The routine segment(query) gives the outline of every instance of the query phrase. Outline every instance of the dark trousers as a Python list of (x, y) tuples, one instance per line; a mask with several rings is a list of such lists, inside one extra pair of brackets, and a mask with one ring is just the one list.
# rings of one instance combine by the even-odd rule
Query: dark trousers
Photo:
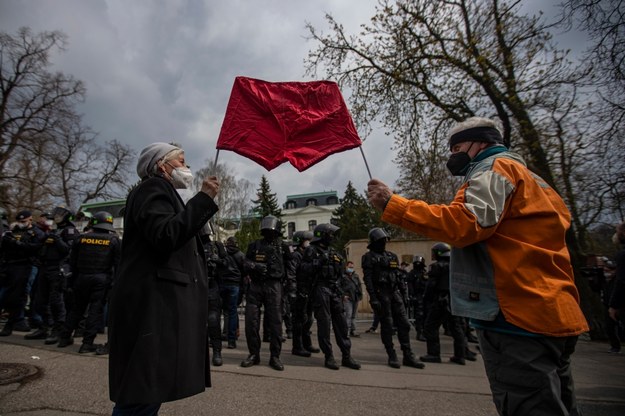
[(221, 301), (220, 290), (213, 278), (212, 277), (209, 283), (208, 298), (208, 334), (212, 345), (213, 351), (221, 351), (222, 347), (221, 330), (221, 324), (220, 320), (221, 312)]
[(279, 357), (282, 345), (282, 283), (278, 280), (267, 280), (263, 282), (251, 282), (246, 295), (245, 320), (245, 331), (248, 350), (250, 354), (259, 355), (261, 346), (260, 327), (260, 312), (262, 306), (265, 309), (263, 318), (266, 322), (270, 340), (270, 352), (271, 356)]
[(23, 314), (27, 299), (27, 285), (33, 266), (29, 263), (13, 263), (6, 265), (3, 287), (3, 297), (1, 307), (8, 312), (8, 319), (7, 324), (11, 327), (17, 322), (23, 319)]
[(424, 325), (424, 330), (423, 334), (426, 339), (427, 347), (427, 355), (440, 356), (440, 342), (439, 329), (445, 322), (452, 336), (454, 348), (454, 356), (460, 358), (464, 358), (467, 344), (465, 335), (463, 318), (452, 315), (449, 308), (449, 298), (444, 296), (432, 301), (429, 305)]
[(64, 284), (65, 278), (60, 272), (60, 265), (55, 267), (46, 267), (40, 270), (40, 274), (37, 278), (37, 286), (34, 303), (36, 312), (41, 316), (43, 328), (52, 328), (58, 332), (61, 328), (66, 320), (66, 313), (64, 295)]
[(342, 296), (333, 288), (319, 285), (314, 288), (314, 300), (313, 308), (315, 317), (317, 321), (318, 337), (319, 347), (326, 356), (332, 356), (333, 354), (330, 336), (331, 328), (334, 330), (335, 340), (343, 356), (346, 357), (350, 356), (351, 342), (348, 336), (348, 331), (346, 322), (344, 318)]
[(557, 338), (553, 337), (533, 337), (516, 335), (477, 329), (480, 348), (494, 401), (499, 415), (566, 416), (580, 414), (576, 402), (571, 367), (571, 356), (575, 349), (577, 336)]
[(312, 347), (312, 342), (310, 332), (313, 321), (312, 303), (309, 296), (304, 296), (300, 293), (291, 303), (293, 350), (299, 350)]
[(67, 318), (65, 326), (61, 334), (61, 338), (69, 338), (78, 326), (86, 311), (87, 315), (83, 337), (83, 344), (92, 344), (102, 323), (104, 306), (108, 284), (108, 274), (82, 274), (77, 276), (73, 286), (74, 305)]
[(160, 403), (156, 404), (135, 404), (121, 405), (115, 404), (113, 409), (112, 416), (157, 416), (161, 405)]
[(401, 349), (406, 353), (411, 351), (409, 331), (410, 331), (410, 325), (407, 314), (401, 294), (396, 290), (388, 290), (377, 294), (380, 305), (379, 315), (381, 330), (381, 339), (387, 353), (394, 351), (393, 338), (393, 326), (397, 327), (397, 334)]

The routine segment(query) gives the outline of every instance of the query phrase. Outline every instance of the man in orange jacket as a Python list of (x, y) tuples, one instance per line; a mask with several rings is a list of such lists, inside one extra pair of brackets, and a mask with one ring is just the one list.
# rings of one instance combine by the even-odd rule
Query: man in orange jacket
[(559, 415), (578, 415), (570, 364), (578, 336), (589, 328), (579, 306), (579, 295), (575, 285), (565, 234), (570, 225), (570, 215), (560, 196), (542, 179), (528, 169), (522, 158), (505, 148), (498, 122), (485, 118), (473, 117), (455, 125), (449, 133), (450, 158), (446, 165), (454, 176), (464, 176), (464, 181), (450, 205), (430, 205), (423, 201), (407, 199), (393, 193), (389, 187), (377, 179), (368, 182), (368, 197), (371, 204), (383, 213), (382, 220), (451, 245), (450, 286), (452, 314), (469, 317), (478, 334), (482, 354), (494, 401), (499, 414), (514, 415), (540, 414)]

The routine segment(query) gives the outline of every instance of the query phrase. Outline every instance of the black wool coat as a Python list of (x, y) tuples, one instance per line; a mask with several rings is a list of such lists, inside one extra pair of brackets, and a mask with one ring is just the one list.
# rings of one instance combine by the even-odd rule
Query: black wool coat
[(152, 177), (143, 180), (129, 195), (125, 209), (122, 252), (118, 276), (111, 293), (109, 323), (109, 381), (110, 399), (119, 404), (160, 403), (179, 399), (203, 392), (210, 384), (207, 332), (208, 298), (208, 280), (205, 255), (197, 232), (219, 208), (207, 194), (200, 192), (184, 204), (171, 184), (161, 177)]

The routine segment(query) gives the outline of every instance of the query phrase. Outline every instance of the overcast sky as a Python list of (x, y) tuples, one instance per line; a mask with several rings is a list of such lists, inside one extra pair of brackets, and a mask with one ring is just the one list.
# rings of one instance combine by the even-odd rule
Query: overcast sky
[[(305, 81), (303, 60), (316, 45), (307, 40), (306, 21), (327, 32), (324, 15), (329, 12), (351, 33), (357, 33), (360, 24), (369, 22), (377, 2), (370, 0), (230, 0), (226, 1), (206, 0), (0, 0), (0, 31), (14, 34), (20, 26), (28, 26), (35, 32), (59, 30), (68, 35), (69, 44), (66, 51), (53, 57), (54, 68), (82, 80), (87, 88), (86, 102), (78, 109), (84, 116), (84, 122), (99, 134), (99, 140), (116, 139), (131, 146), (137, 153), (145, 146), (156, 141), (175, 141), (181, 143), (193, 170), (215, 159), (215, 148), (234, 78), (244, 76), (271, 81)], [(287, 163), (269, 172), (253, 162), (232, 152), (220, 151), (219, 160), (235, 169), (238, 177), (246, 178), (257, 188), (264, 173), (282, 205), (287, 195), (335, 190), (341, 197), (350, 179), (359, 192), (364, 191), (369, 177), (360, 151), (355, 149), (333, 155), (302, 173)], [(398, 179), (398, 171), (393, 162), (392, 139), (380, 131), (367, 138), (363, 146), (372, 175), (392, 184)]]

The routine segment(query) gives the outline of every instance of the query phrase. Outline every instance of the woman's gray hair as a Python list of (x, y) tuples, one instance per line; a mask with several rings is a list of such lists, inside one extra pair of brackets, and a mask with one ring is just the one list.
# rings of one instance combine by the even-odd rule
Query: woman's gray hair
[(160, 160), (155, 163), (153, 169), (152, 174), (157, 174), (158, 172), (159, 163), (158, 162), (163, 163), (165, 163), (171, 160), (177, 159), (182, 155), (184, 154), (184, 150), (179, 148), (175, 148), (164, 155)]

